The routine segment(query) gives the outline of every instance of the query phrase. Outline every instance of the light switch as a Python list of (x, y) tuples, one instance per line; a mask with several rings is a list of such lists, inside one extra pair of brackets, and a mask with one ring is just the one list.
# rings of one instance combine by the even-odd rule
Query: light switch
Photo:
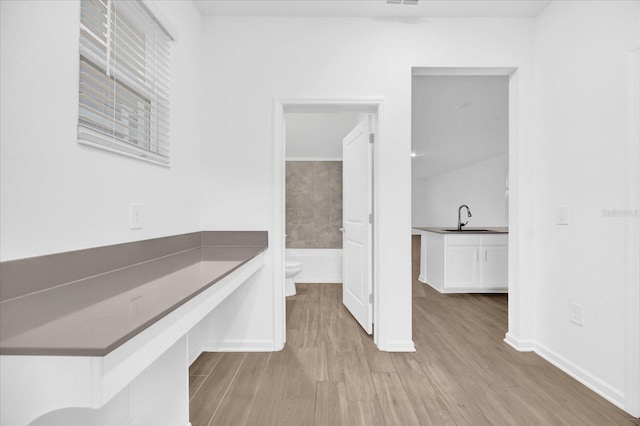
[(557, 207), (557, 224), (560, 225), (568, 225), (569, 223), (569, 207), (566, 205), (562, 205)]
[(142, 229), (144, 224), (144, 205), (140, 203), (132, 203), (130, 207), (130, 229)]

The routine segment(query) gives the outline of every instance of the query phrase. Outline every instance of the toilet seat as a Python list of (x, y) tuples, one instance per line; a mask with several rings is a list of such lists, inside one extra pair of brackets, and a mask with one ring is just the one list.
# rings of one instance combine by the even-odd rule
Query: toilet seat
[(302, 263), (301, 262), (293, 261), (286, 261), (285, 264), (285, 269), (289, 269), (300, 268), (302, 267)]

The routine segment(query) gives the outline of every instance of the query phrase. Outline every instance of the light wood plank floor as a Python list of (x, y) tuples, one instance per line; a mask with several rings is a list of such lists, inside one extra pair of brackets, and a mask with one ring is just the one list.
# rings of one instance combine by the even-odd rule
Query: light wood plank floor
[(370, 337), (365, 334), (341, 304), (341, 285), (321, 284), (297, 285), (298, 294), (287, 299), (287, 344), (283, 351), (271, 353), (203, 353), (190, 368), (191, 420), (193, 426), (224, 425), (498, 425), (640, 425), (640, 421), (635, 420), (533, 353), (518, 353), (502, 342), (507, 326), (507, 295), (442, 295), (417, 281), (419, 246), (414, 236), (413, 255), (413, 308), (415, 353), (387, 353), (377, 351)]

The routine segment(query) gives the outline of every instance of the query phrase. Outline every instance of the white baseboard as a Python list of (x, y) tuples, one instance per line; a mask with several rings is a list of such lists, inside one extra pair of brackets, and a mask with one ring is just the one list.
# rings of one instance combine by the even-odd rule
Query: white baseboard
[(623, 391), (614, 387), (553, 351), (540, 343), (536, 343), (536, 347), (535, 352), (544, 359), (569, 375), (619, 408), (624, 409), (625, 396)]
[(210, 342), (204, 345), (203, 346), (203, 351), (206, 352), (270, 352), (277, 351), (276, 345), (273, 340), (227, 340), (219, 342)]
[(419, 275), (418, 278), (419, 281), (425, 284), (427, 284), (426, 277), (422, 276), (424, 275)]
[(532, 351), (565, 373), (621, 409), (624, 409), (625, 396), (623, 391), (614, 387), (592, 374), (550, 349), (536, 341), (519, 339), (508, 332), (505, 336), (504, 341), (516, 350), (523, 352), (528, 352)]
[(414, 352), (416, 351), (414, 343), (411, 339), (407, 341), (394, 341), (380, 342), (376, 345), (380, 351), (391, 352)]
[(528, 352), (535, 351), (536, 345), (534, 341), (520, 339), (514, 336), (510, 333), (506, 333), (505, 337), (503, 340), (512, 347), (516, 350), (520, 352)]

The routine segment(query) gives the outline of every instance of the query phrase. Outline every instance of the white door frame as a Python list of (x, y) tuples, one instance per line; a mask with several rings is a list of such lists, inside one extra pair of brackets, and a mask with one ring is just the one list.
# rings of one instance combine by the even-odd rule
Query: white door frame
[(518, 159), (519, 129), (519, 109), (520, 105), (519, 92), (519, 76), (517, 67), (413, 67), (412, 76), (507, 76), (509, 80), (509, 109), (508, 168), (509, 196), (508, 207), (509, 227), (508, 250), (508, 290), (509, 294), (508, 309), (508, 331), (505, 336), (504, 341), (519, 351), (530, 351), (534, 350), (533, 344), (520, 338), (522, 307), (526, 298), (522, 296), (518, 278), (521, 271), (520, 266), (517, 261), (520, 257), (519, 218), (517, 205), (520, 179), (518, 179), (519, 169)]
[[(377, 203), (379, 189), (376, 184), (375, 175), (380, 156), (376, 154), (379, 144), (383, 142), (383, 118), (384, 99), (380, 97), (364, 97), (360, 98), (334, 99), (274, 99), (273, 152), (273, 222), (272, 226), (273, 234), (270, 238), (270, 249), (273, 253), (274, 263), (274, 281), (275, 285), (274, 298), (274, 323), (276, 348), (282, 348), (286, 340), (286, 306), (284, 292), (285, 236), (285, 163), (286, 139), (285, 112), (303, 112), (314, 113), (348, 111), (374, 114), (376, 129), (376, 142), (373, 148), (374, 173), (373, 186), (373, 208), (374, 220), (373, 227), (374, 241), (378, 224)], [(379, 255), (377, 246), (374, 242), (373, 255), (373, 294), (379, 294), (378, 263)], [(374, 331), (373, 335), (374, 343), (378, 344), (378, 335), (376, 331), (384, 320), (379, 314), (379, 298), (374, 297), (373, 315)]]
[[(630, 217), (627, 223), (627, 258), (629, 262), (627, 274), (626, 315), (627, 328), (626, 333), (626, 357), (625, 410), (636, 417), (640, 417), (640, 340), (637, 336), (640, 336), (640, 214), (636, 214), (636, 217)], [(637, 211), (640, 201), (640, 44), (634, 50), (629, 53), (629, 85), (631, 93), (629, 107), (629, 134), (628, 157), (629, 182), (628, 205)]]

